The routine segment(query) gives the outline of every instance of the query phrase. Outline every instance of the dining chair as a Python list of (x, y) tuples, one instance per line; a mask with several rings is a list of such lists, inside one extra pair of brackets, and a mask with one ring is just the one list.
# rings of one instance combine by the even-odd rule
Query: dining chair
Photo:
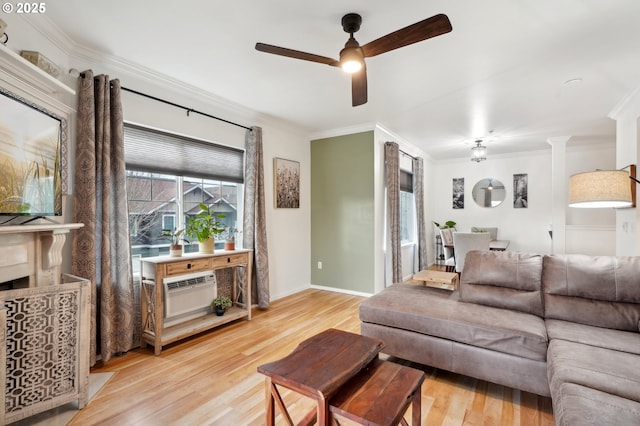
[(464, 266), (466, 254), (470, 251), (475, 250), (489, 250), (489, 246), (491, 239), (490, 233), (486, 232), (456, 232), (452, 233), (455, 256), (455, 269), (457, 273), (462, 273)]
[(446, 272), (452, 272), (455, 268), (454, 245), (452, 234), (455, 228), (439, 228), (443, 249)]
[(494, 241), (498, 239), (497, 237), (498, 233), (498, 228), (496, 227), (472, 227), (470, 231), (475, 233), (484, 232), (488, 232), (490, 235), (492, 241)]

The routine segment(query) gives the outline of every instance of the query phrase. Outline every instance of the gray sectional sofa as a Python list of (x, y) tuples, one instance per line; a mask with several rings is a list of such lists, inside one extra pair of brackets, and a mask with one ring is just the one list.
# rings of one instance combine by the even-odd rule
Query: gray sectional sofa
[(581, 255), (542, 255), (511, 252), (473, 251), (467, 255), (459, 290), (454, 292), (410, 284), (396, 284), (365, 300), (360, 306), (361, 334), (384, 340), (384, 352), (390, 355), (552, 398), (556, 425), (640, 425), (640, 257), (601, 257)]

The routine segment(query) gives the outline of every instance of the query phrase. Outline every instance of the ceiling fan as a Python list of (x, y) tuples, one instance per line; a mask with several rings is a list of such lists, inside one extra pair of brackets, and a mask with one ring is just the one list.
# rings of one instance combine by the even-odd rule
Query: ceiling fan
[(362, 46), (354, 39), (353, 34), (359, 30), (362, 22), (361, 15), (354, 13), (349, 13), (342, 17), (342, 27), (350, 36), (344, 47), (340, 52), (338, 60), (327, 57), (257, 42), (255, 48), (259, 51), (343, 68), (344, 71), (352, 74), (352, 106), (358, 106), (367, 103), (367, 79), (364, 58), (371, 57), (437, 36), (450, 32), (453, 28), (447, 16), (443, 14), (436, 15), (381, 37)]

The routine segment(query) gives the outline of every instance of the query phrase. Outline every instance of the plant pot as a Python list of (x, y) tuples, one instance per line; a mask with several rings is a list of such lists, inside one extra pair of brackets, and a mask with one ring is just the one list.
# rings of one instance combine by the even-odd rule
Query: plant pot
[(183, 246), (181, 245), (170, 245), (170, 249), (169, 256), (172, 257), (181, 257), (183, 252)]
[(224, 248), (224, 250), (228, 251), (232, 251), (235, 250), (235, 241), (225, 241)]
[(225, 308), (218, 307), (214, 307), (214, 310), (217, 316), (223, 316), (226, 310)]
[(199, 252), (202, 253), (209, 254), (213, 254), (214, 252), (214, 241), (213, 237), (203, 241), (199, 241)]

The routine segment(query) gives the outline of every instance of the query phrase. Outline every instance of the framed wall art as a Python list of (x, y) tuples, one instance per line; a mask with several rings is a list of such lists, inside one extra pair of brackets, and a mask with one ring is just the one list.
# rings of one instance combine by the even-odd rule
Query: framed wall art
[(464, 178), (453, 178), (452, 183), (452, 209), (464, 209)]
[(299, 208), (300, 204), (300, 163), (296, 161), (279, 158), (274, 158), (274, 184), (275, 208)]
[(513, 195), (514, 193), (513, 206), (515, 208), (528, 208), (528, 174), (513, 174)]

